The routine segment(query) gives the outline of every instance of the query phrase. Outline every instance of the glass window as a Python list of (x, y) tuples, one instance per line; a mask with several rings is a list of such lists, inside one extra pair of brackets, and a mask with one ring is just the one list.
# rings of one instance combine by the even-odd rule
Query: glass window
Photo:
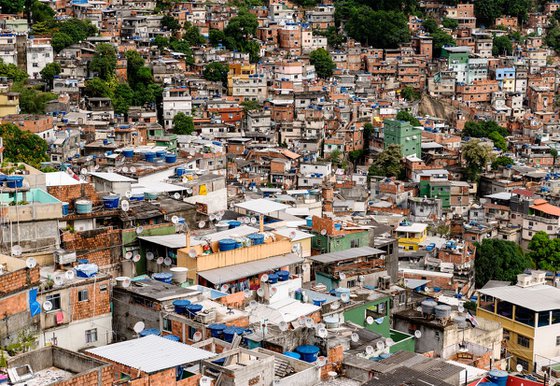
[(170, 332), (172, 331), (172, 327), (171, 320), (167, 319), (168, 318), (163, 318), (163, 331)]
[(543, 311), (538, 313), (538, 327), (547, 326), (550, 324), (550, 311)]
[(86, 330), (85, 333), (86, 339), (86, 343), (92, 343), (97, 341), (97, 330), (96, 328), (94, 329)]
[(518, 335), (517, 338), (517, 342), (520, 346), (528, 348), (530, 348), (530, 339), (524, 336), (520, 335)]
[(78, 301), (80, 302), (89, 300), (88, 299), (88, 290), (86, 289), (82, 290), (81, 289), (78, 293)]
[(497, 306), (497, 313), (502, 316), (511, 319), (513, 316), (513, 307), (511, 303), (503, 301), (500, 301)]
[(516, 307), (515, 316), (515, 321), (531, 326), (535, 326), (535, 315), (534, 311), (527, 309), (523, 307), (518, 306)]
[(552, 310), (551, 314), (552, 316), (552, 324), (555, 324), (560, 323), (560, 310)]
[(49, 301), (52, 305), (52, 311), (60, 310), (61, 309), (61, 305), (60, 294), (53, 294), (51, 295), (47, 295), (46, 297), (46, 301)]

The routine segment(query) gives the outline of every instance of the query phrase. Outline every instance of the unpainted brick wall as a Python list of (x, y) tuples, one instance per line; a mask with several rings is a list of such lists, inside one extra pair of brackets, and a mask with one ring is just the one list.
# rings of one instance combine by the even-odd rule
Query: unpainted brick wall
[(101, 267), (118, 263), (121, 259), (122, 255), (121, 244), (121, 230), (109, 227), (88, 231), (71, 233), (67, 232), (62, 235), (63, 248), (70, 251), (76, 251), (78, 258), (83, 259), (88, 259), (90, 263), (94, 263)]
[(63, 202), (69, 203), (70, 210), (74, 210), (74, 200), (82, 198), (86, 198), (94, 202), (95, 205), (101, 203), (100, 198), (95, 189), (92, 183), (88, 183), (86, 184), (73, 185), (57, 186), (51, 186), (47, 188), (48, 193)]
[(3, 275), (0, 281), (0, 295), (4, 295), (18, 291), (38, 284), (40, 280), (39, 266), (32, 269), (26, 268), (7, 273)]

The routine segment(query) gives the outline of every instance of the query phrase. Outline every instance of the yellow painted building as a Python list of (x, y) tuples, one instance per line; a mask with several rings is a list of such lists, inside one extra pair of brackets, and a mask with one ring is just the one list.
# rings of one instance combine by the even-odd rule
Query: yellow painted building
[(546, 284), (544, 271), (533, 271), (530, 275), (526, 274), (518, 275), (518, 284), (511, 286), (501, 286), (479, 290), (477, 316), (482, 318), (501, 323), (503, 328), (504, 340), (501, 348), (506, 351), (506, 357), (510, 356), (509, 368), (514, 371), (517, 365), (521, 365), (526, 372), (539, 371), (543, 365), (548, 365), (550, 359), (560, 356), (560, 289)]
[(416, 251), (419, 249), (419, 245), (426, 240), (427, 236), (427, 224), (417, 223), (407, 223), (398, 226), (395, 231), (398, 242), (399, 248), (406, 250)]
[(6, 89), (4, 90), (0, 90), (0, 118), (10, 115), (15, 114), (19, 114), (20, 109), (19, 108), (19, 93), (10, 92)]
[(257, 68), (255, 64), (251, 64), (247, 63), (245, 64), (238, 63), (234, 63), (229, 65), (229, 71), (227, 79), (228, 79), (228, 95), (233, 95), (234, 80), (248, 80), (250, 75), (256, 74)]

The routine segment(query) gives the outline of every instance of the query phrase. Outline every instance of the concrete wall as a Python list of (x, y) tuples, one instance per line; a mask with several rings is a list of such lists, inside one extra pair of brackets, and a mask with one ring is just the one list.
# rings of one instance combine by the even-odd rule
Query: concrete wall
[(294, 374), (278, 380), (274, 382), (274, 385), (285, 386), (304, 386), (316, 384), (320, 381), (320, 369), (312, 364), (268, 350), (261, 348), (257, 348), (255, 351), (273, 356), (289, 363), (296, 373)]
[(48, 220), (44, 221), (20, 222), (15, 221), (12, 222), (11, 227), (0, 228), (0, 232), (1, 242), (5, 245), (20, 245), (24, 250), (29, 249), (37, 249), (49, 246), (54, 250), (55, 245), (60, 244), (60, 238), (58, 230), (58, 224), (57, 220)]

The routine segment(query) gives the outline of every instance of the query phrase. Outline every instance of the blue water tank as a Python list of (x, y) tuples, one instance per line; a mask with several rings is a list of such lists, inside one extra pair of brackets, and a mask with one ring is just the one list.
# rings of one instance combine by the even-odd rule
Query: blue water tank
[(236, 249), (237, 245), (237, 243), (235, 240), (231, 239), (223, 239), (219, 241), (219, 250), (222, 251), (227, 251), (231, 250)]
[(137, 193), (139, 194), (135, 194), (131, 195), (130, 200), (131, 201), (143, 201), (144, 199), (144, 193)]
[(155, 162), (155, 160), (156, 154), (153, 152), (147, 152), (143, 155), (145, 156), (145, 161), (150, 162)]
[(124, 149), (122, 153), (123, 153), (124, 157), (129, 158), (133, 158), (134, 156), (134, 150), (132, 149)]
[(286, 352), (284, 352), (283, 355), (293, 358), (297, 359), (301, 359), (301, 355), (296, 352), (288, 351)]
[(160, 335), (160, 330), (159, 330), (155, 328), (147, 328), (149, 329), (145, 329), (139, 333), (140, 337), (144, 337), (150, 335)]
[(232, 220), (230, 221), (229, 222), (229, 229), (231, 229), (239, 227), (241, 224), (241, 222), (240, 221)]
[(186, 171), (187, 170), (183, 167), (177, 167), (176, 166), (175, 171), (176, 176), (180, 177), (184, 175), (185, 175)]
[(173, 153), (167, 153), (165, 156), (165, 162), (168, 163), (175, 163), (177, 160), (177, 155)]
[(203, 307), (202, 305), (198, 304), (192, 304), (186, 307), (187, 314), (191, 317), (194, 317), (198, 312), (202, 311)]
[(152, 276), (153, 279), (159, 281), (169, 284), (173, 283), (172, 282), (172, 275), (171, 273), (161, 272), (159, 273), (154, 273)]
[(317, 306), (321, 306), (325, 303), (327, 299), (325, 298), (313, 298), (312, 300), (314, 305)]
[(115, 195), (110, 195), (108, 196), (104, 196), (103, 199), (104, 207), (107, 209), (114, 209), (118, 208), (119, 204), (119, 201), (120, 197)]
[(22, 188), (23, 184), (24, 177), (20, 176), (7, 176), (6, 179), (8, 188)]
[(508, 373), (506, 371), (494, 369), (494, 370), (489, 371), (488, 376), (489, 379), (494, 383), (499, 386), (506, 386), (507, 381), (508, 377)]
[(281, 270), (276, 273), (278, 276), (279, 281), (285, 281), (289, 280), (290, 274), (290, 272), (285, 270)]
[(340, 287), (335, 289), (335, 295), (340, 298), (343, 293), (350, 294), (350, 289), (342, 287)]
[(253, 245), (260, 245), (264, 243), (264, 236), (265, 235), (256, 233), (257, 234), (253, 234), (246, 236), (251, 240), (252, 244)]
[(219, 323), (215, 323), (207, 326), (210, 332), (211, 336), (217, 338), (221, 338), (223, 333), (223, 331), (228, 327), (224, 324)]
[(180, 342), (180, 338), (178, 336), (174, 335), (165, 335), (163, 338), (173, 341), (178, 342)]
[(342, 229), (342, 225), (339, 223), (335, 223), (334, 226), (335, 230), (340, 231)]
[(77, 214), (87, 214), (92, 212), (92, 202), (88, 200), (77, 200), (75, 203), (75, 209)]
[(273, 284), (277, 283), (278, 279), (278, 275), (276, 274), (269, 274), (268, 277), (268, 283)]
[(172, 302), (173, 305), (176, 313), (183, 314), (187, 313), (186, 312), (186, 307), (190, 305), (192, 301), (181, 299), (180, 300), (176, 300)]
[(223, 330), (223, 339), (228, 342), (232, 342), (235, 335), (242, 335), (245, 333), (245, 329), (240, 327), (232, 326), (230, 326)]
[(156, 151), (156, 157), (159, 158), (165, 157), (166, 152), (161, 150), (157, 150), (159, 151)]
[(67, 216), (69, 213), (69, 203), (65, 202), (63, 202), (62, 205), (62, 214), (63, 216)]
[(301, 356), (301, 360), (308, 362), (314, 362), (317, 360), (318, 356), (320, 350), (319, 347), (312, 345), (303, 345), (297, 347), (296, 350)]
[(312, 221), (312, 217), (311, 216), (307, 216), (305, 220), (306, 220), (306, 226), (308, 227), (312, 227), (313, 223)]

